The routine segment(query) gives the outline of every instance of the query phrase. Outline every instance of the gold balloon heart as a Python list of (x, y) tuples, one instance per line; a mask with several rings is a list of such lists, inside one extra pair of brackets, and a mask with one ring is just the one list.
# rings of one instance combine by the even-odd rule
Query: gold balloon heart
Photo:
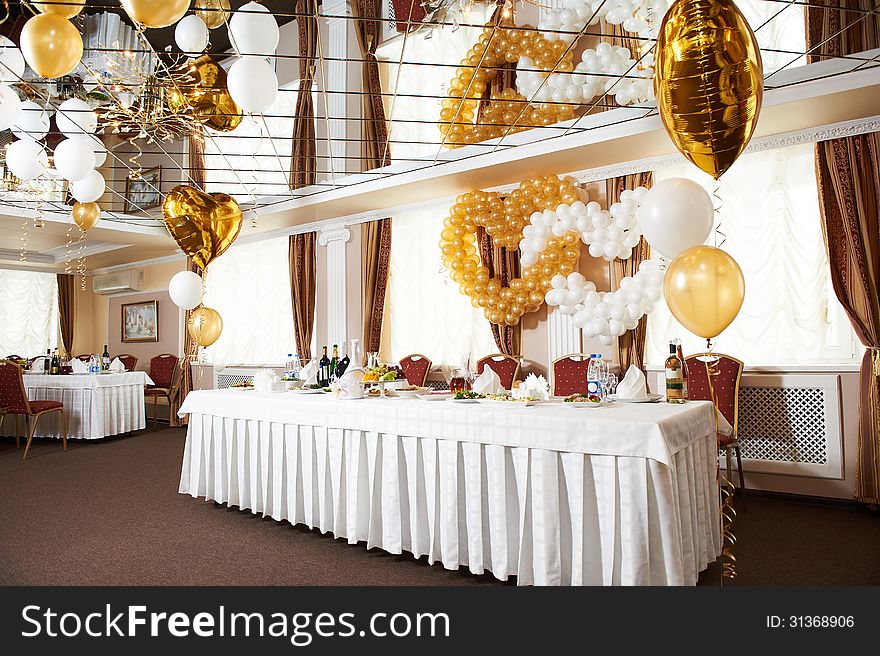
[(242, 225), (242, 214), (239, 205), (231, 196), (222, 193), (206, 194), (192, 187), (180, 185), (174, 188), (166, 196), (163, 203), (163, 219), (169, 232), (183, 251), (203, 270), (215, 259), (228, 249), (238, 236)]
[(695, 246), (684, 251), (669, 264), (664, 279), (664, 297), (672, 313), (678, 321), (694, 334), (708, 339), (716, 337), (735, 319), (744, 301), (745, 285), (743, 274), (737, 262), (726, 252), (711, 246)]
[(228, 132), (235, 129), (243, 120), (242, 110), (232, 98), (227, 89), (227, 76), (225, 70), (208, 55), (203, 55), (186, 64), (186, 82), (166, 88), (165, 99), (170, 110), (174, 113), (189, 113), (204, 125), (221, 132)]
[(659, 111), (666, 130), (677, 149), (699, 168), (717, 179), (730, 167), (746, 147), (755, 129), (762, 104), (763, 78), (761, 55), (754, 34), (744, 16), (731, 0), (677, 0), (666, 14), (661, 25), (655, 49), (656, 62), (654, 84)]

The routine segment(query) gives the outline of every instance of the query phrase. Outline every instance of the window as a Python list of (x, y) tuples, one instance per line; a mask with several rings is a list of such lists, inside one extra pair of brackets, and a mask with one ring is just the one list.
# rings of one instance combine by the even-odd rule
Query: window
[(228, 133), (216, 133), (208, 129), (205, 142), (206, 191), (228, 193), (241, 202), (251, 199), (275, 195), (289, 196), (289, 176), (294, 117), (299, 82), (295, 81), (280, 89), (273, 104), (263, 115), (246, 116), (235, 130)]
[[(745, 301), (738, 317), (714, 342), (717, 351), (731, 354), (751, 365), (810, 364), (851, 362), (859, 349), (851, 326), (831, 289), (829, 268), (822, 235), (812, 143), (745, 155), (721, 178), (718, 193), (722, 204), (716, 233), (706, 243), (719, 246), (734, 257), (743, 270), (746, 286)], [(685, 354), (705, 351), (705, 340), (692, 335), (674, 319), (665, 304), (661, 303), (649, 317), (646, 362), (660, 365), (668, 355), (668, 338), (681, 337)], [(654, 172), (657, 180), (673, 177), (685, 177), (700, 182), (711, 194), (713, 181), (690, 163)]]
[(388, 288), (383, 325), (383, 358), (394, 362), (411, 353), (421, 353), (430, 359), (434, 365), (457, 365), (462, 353), (469, 353), (474, 364), (478, 358), (497, 351), (488, 323), (481, 309), (472, 306), (468, 297), (464, 296), (442, 265), (439, 243), (447, 208), (442, 204), (399, 213), (392, 220), (392, 242)]
[(58, 332), (58, 300), (56, 275), (52, 273), (0, 269), (0, 359), (10, 355), (19, 355), (26, 358), (45, 354), (47, 349), (53, 349), (57, 346)]
[(223, 321), (223, 330), (217, 342), (205, 350), (209, 362), (219, 367), (232, 364), (253, 365), (278, 365), (285, 362), (287, 354), (296, 350), (291, 306), (288, 249), (289, 240), (287, 236), (248, 243), (237, 243), (207, 268), (205, 304), (219, 311)]

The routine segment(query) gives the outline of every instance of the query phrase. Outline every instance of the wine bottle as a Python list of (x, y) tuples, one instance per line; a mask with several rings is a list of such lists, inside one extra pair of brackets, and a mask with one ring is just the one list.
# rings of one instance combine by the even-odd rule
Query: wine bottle
[(327, 353), (327, 347), (326, 345), (322, 347), (322, 356), (319, 363), (318, 383), (325, 388), (329, 383), (329, 374), (330, 360)]
[(43, 370), (44, 374), (50, 374), (51, 364), (51, 350), (47, 348), (45, 359), (43, 365)]
[(60, 372), (60, 364), (56, 349), (51, 358), (50, 373), (52, 375), (58, 375)]
[(108, 345), (104, 344), (104, 350), (101, 357), (101, 369), (108, 372), (110, 364), (110, 358), (108, 349)]
[(345, 341), (343, 341), (342, 348), (343, 353), (343, 357), (339, 361), (337, 365), (337, 376), (341, 377), (345, 372), (350, 363), (350, 359), (347, 353), (347, 349)]
[(665, 363), (666, 401), (669, 403), (678, 404), (686, 402), (682, 394), (682, 371), (683, 367), (682, 363), (677, 354), (675, 342), (670, 342), (670, 354)]
[(688, 374), (687, 363), (683, 355), (683, 353), (680, 339), (676, 338), (675, 340), (676, 348), (676, 354), (682, 365), (682, 397), (684, 400), (688, 400)]
[(338, 344), (333, 345), (332, 355), (329, 367), (329, 374), (328, 378), (333, 379), (339, 376), (338, 369), (339, 359), (338, 348)]

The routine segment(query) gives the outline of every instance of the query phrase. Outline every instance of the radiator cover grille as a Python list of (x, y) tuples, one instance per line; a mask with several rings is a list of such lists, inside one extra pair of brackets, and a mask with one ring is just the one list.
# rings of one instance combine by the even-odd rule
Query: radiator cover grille
[(828, 464), (828, 429), (825, 410), (825, 390), (821, 388), (793, 387), (742, 387), (740, 394), (739, 434), (743, 457), (747, 459), (824, 465)]

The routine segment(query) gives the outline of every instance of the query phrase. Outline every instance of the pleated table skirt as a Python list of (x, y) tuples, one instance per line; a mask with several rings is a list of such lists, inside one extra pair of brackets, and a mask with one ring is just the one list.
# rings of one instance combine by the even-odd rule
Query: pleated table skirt
[(515, 575), (519, 585), (694, 585), (700, 572), (720, 554), (718, 491), (716, 480), (717, 453), (714, 435), (695, 442), (675, 453), (673, 467), (645, 458), (596, 455), (289, 424), (192, 414), (189, 421), (179, 492), (311, 528), (398, 555), (404, 551), (451, 569), (466, 567), (475, 574), (490, 572), (501, 581)]

